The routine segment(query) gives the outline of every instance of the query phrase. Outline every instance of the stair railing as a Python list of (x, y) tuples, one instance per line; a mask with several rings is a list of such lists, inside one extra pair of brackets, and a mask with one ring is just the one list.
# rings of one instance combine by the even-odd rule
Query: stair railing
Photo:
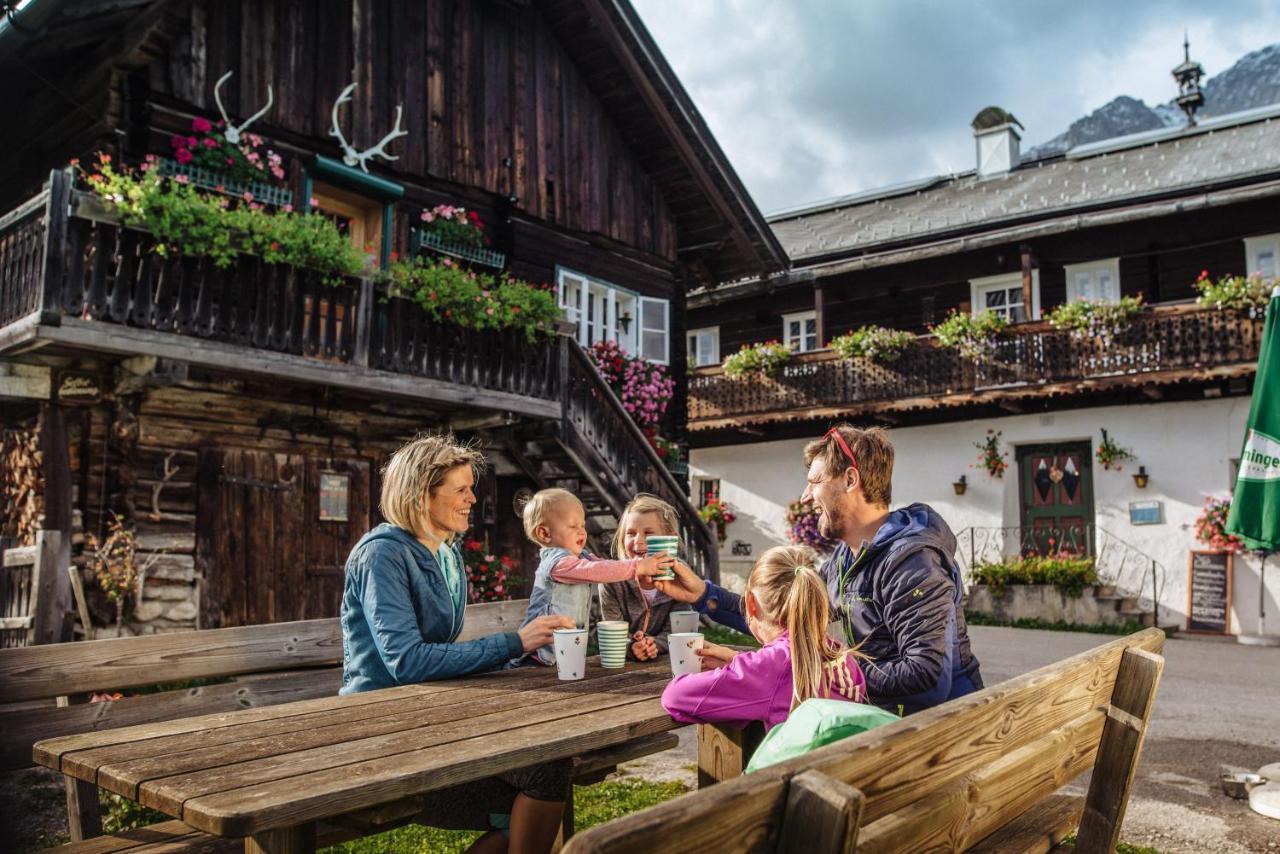
[(561, 442), (577, 465), (605, 498), (619, 519), (626, 504), (639, 492), (652, 493), (672, 505), (679, 516), (684, 558), (695, 572), (715, 582), (719, 582), (718, 541), (698, 514), (684, 490), (664, 464), (610, 386), (604, 381), (583, 349), (571, 336), (561, 334), (559, 355), (560, 383), (562, 405)]
[(1093, 556), (1100, 581), (1136, 599), (1140, 610), (1152, 614), (1154, 625), (1159, 625), (1159, 604), (1166, 581), (1166, 569), (1159, 561), (1105, 529), (1095, 525), (1080, 526), (1027, 528), (1016, 526), (994, 527), (966, 527), (957, 534), (957, 558), (967, 579), (976, 566), (1014, 559), (1022, 556), (1063, 552)]

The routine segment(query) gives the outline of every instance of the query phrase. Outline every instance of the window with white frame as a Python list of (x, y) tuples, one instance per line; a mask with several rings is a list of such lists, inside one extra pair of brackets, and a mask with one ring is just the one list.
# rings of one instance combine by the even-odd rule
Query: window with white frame
[(1274, 278), (1280, 276), (1280, 233), (1245, 238), (1246, 256), (1246, 274), (1251, 276), (1257, 274), (1265, 278)]
[(584, 348), (601, 341), (616, 341), (624, 352), (664, 364), (669, 361), (669, 302), (664, 299), (646, 297), (585, 275), (561, 268), (557, 275), (560, 306), (564, 310), (566, 320), (577, 327), (577, 339)]
[(1022, 274), (1018, 272), (974, 279), (970, 280), (971, 292), (971, 313), (976, 316), (986, 311), (990, 311), (1002, 316), (1010, 322), (1019, 322), (1031, 319), (1038, 319), (1040, 315), (1039, 284), (1039, 271), (1035, 268), (1032, 272), (1032, 304), (1030, 308), (1025, 305), (1022, 284)]
[(1069, 302), (1082, 299), (1092, 302), (1120, 302), (1119, 258), (1107, 259), (1077, 264), (1065, 265), (1066, 285), (1066, 295)]
[(720, 364), (719, 327), (708, 327), (690, 330), (687, 337), (688, 345), (688, 361), (691, 366), (696, 367)]
[(804, 352), (818, 349), (816, 315), (815, 311), (804, 312), (783, 315), (783, 343), (790, 347), (793, 352)]

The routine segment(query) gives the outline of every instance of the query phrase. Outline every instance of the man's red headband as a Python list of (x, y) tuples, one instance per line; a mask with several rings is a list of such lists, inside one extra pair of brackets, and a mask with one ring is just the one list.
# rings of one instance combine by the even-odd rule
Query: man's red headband
[(833, 427), (825, 434), (824, 439), (833, 437), (840, 448), (847, 457), (855, 470), (858, 470), (858, 465), (855, 457), (849, 445), (836, 427)]

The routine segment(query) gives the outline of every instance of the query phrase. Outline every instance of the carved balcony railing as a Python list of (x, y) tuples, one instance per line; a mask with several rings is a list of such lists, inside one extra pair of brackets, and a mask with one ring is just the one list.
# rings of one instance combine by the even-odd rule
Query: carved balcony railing
[(1159, 305), (1135, 319), (1112, 340), (1079, 339), (1044, 322), (1020, 324), (996, 342), (987, 360), (974, 362), (952, 349), (937, 346), (930, 335), (919, 338), (918, 346), (887, 365), (860, 358), (845, 360), (829, 350), (795, 356), (774, 376), (727, 377), (719, 367), (699, 369), (689, 381), (689, 428), (706, 429), (781, 418), (830, 417), (893, 405), (897, 408), (927, 408), (968, 403), (1000, 397), (1007, 393), (1068, 392), (1081, 382), (1102, 380), (1121, 383), (1225, 375), (1229, 368), (1256, 363), (1263, 322), (1261, 313), (1204, 310), (1193, 304)]

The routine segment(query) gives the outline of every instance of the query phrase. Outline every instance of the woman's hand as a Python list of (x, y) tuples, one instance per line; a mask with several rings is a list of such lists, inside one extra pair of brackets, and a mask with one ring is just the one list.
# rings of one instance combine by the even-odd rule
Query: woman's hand
[(574, 620), (568, 616), (556, 615), (546, 615), (534, 619), (518, 631), (523, 647), (524, 652), (529, 653), (552, 642), (553, 638), (553, 631), (558, 628), (577, 628)]
[(657, 657), (659, 651), (653, 638), (644, 634), (643, 632), (635, 632), (632, 637), (633, 642), (631, 648), (633, 656), (639, 661), (644, 661), (653, 659)]
[(706, 591), (706, 583), (700, 578), (686, 565), (676, 560), (673, 569), (676, 577), (672, 580), (655, 580), (655, 585), (659, 591), (676, 601), (692, 604), (700, 600)]
[(738, 653), (726, 647), (704, 641), (702, 648), (695, 651), (701, 659), (703, 671), (722, 667), (730, 663)]

